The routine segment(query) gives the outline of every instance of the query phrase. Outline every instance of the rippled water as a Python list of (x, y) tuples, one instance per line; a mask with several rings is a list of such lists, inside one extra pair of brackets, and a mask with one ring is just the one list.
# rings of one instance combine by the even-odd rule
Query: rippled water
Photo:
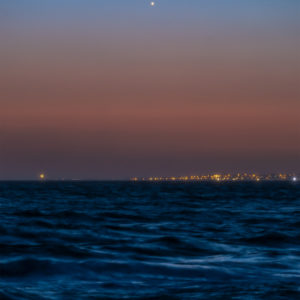
[(296, 183), (269, 182), (263, 183), (228, 183), (224, 184), (202, 183), (163, 183), (159, 184), (120, 182), (1, 182), (0, 187), (0, 299), (221, 299), (300, 299), (300, 185)]

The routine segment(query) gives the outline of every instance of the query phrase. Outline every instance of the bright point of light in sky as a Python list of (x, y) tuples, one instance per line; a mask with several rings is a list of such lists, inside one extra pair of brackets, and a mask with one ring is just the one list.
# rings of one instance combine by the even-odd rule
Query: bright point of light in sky
[(151, 7), (155, 6), (155, 2), (153, 0), (151, 3), (150, 1), (150, 6), (153, 6)]

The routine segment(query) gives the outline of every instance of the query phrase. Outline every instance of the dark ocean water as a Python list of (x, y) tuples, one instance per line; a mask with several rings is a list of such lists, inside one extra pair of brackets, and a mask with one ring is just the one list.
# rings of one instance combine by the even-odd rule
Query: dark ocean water
[(278, 182), (240, 183), (178, 183), (80, 182), (1, 182), (0, 187), (0, 299), (193, 299), (300, 299), (300, 183)]

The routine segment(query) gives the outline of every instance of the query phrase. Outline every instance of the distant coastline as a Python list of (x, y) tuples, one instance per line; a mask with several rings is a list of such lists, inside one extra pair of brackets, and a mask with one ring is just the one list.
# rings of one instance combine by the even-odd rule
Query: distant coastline
[(287, 174), (283, 173), (262, 175), (253, 173), (240, 173), (232, 174), (228, 173), (224, 174), (214, 173), (216, 174), (194, 175), (190, 176), (186, 176), (156, 177), (158, 176), (150, 177), (135, 177), (131, 178), (131, 181), (151, 181), (149, 182), (156, 181), (160, 182), (171, 181), (189, 181), (193, 182), (204, 181), (229, 182), (240, 181), (253, 181), (257, 182), (262, 181), (292, 181), (296, 182), (298, 177), (294, 174)]

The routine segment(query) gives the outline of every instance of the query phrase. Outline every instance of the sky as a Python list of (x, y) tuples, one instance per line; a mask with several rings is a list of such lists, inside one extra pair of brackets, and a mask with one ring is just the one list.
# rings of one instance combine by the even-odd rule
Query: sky
[(209, 172), (300, 172), (300, 2), (296, 0), (157, 0), (154, 7), (146, 0), (0, 0), (0, 179), (34, 179), (43, 171), (49, 179), (124, 179), (136, 176), (171, 176), (202, 174)]

